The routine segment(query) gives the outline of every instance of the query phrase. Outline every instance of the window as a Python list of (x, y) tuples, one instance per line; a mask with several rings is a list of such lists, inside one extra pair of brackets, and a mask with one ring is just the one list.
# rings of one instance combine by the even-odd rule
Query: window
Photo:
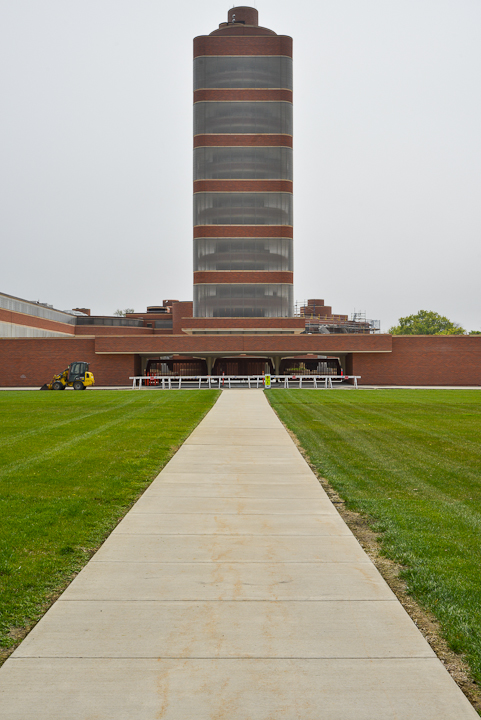
[(194, 198), (194, 225), (240, 225), (244, 224), (257, 225), (293, 225), (292, 200), (292, 194), (288, 193), (195, 193)]
[(292, 180), (293, 175), (292, 158), (292, 149), (284, 147), (201, 147), (194, 150), (194, 180), (205, 179), (273, 179)]
[(208, 284), (194, 286), (194, 317), (289, 317), (293, 315), (293, 286), (288, 284)]
[(194, 242), (194, 271), (293, 271), (293, 240), (289, 238), (196, 238)]
[(237, 102), (199, 102), (194, 104), (194, 135), (203, 134), (241, 134), (245, 133), (256, 134), (292, 134), (293, 130), (292, 115), (292, 103), (286, 102), (256, 102), (241, 101)]
[(194, 59), (194, 90), (206, 88), (275, 88), (292, 89), (292, 59), (284, 56), (202, 56)]

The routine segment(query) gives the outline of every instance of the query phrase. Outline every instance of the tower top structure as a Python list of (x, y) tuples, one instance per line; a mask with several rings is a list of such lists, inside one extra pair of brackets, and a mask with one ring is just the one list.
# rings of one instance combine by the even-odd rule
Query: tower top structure
[(258, 26), (258, 12), (256, 8), (245, 6), (240, 6), (229, 9), (228, 13), (228, 18), (227, 22), (221, 23), (218, 29), (210, 33), (210, 35), (277, 35), (273, 30)]

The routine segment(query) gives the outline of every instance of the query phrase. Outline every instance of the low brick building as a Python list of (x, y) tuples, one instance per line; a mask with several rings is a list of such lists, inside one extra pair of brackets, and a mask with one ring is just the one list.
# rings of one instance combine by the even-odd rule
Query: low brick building
[(88, 361), (98, 386), (129, 386), (131, 376), (146, 373), (151, 367), (158, 374), (220, 374), (227, 371), (233, 374), (256, 374), (266, 370), (276, 373), (289, 372), (289, 367), (304, 368), (304, 372), (313, 372), (336, 359), (346, 375), (361, 375), (360, 385), (481, 385), (481, 336), (393, 336), (385, 334), (348, 333), (306, 334), (306, 318), (193, 318), (192, 302), (167, 301), (161, 306), (150, 307), (148, 312), (121, 317), (92, 316), (89, 310), (66, 312), (44, 305), (0, 294), (0, 387), (38, 387), (75, 360)]

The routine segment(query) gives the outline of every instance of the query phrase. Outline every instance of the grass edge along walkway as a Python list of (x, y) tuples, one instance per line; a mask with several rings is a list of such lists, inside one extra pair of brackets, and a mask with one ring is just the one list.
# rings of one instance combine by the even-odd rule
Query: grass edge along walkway
[(381, 554), (398, 565), (408, 593), (423, 610), (435, 617), (449, 646), (472, 675), (475, 682), (459, 683), (480, 713), (481, 645), (481, 579), (479, 569), (481, 562), (481, 395), (468, 391), (446, 390), (401, 390), (395, 389), (328, 392), (312, 390), (267, 390), (267, 397), (280, 418), (298, 441), (314, 471), (328, 482), (345, 502), (348, 511), (360, 514), (376, 534)]
[(82, 568), (214, 404), (219, 394), (218, 390), (195, 391), (189, 390), (134, 393), (110, 390), (80, 393), (42, 393), (6, 392), (0, 394), (0, 414), (2, 425), (0, 440), (0, 619), (0, 664), (4, 660)]

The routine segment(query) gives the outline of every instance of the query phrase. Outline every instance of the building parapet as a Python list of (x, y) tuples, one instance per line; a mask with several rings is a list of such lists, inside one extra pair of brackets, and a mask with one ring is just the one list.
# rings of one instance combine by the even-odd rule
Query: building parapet
[(76, 324), (76, 316), (72, 313), (58, 310), (49, 305), (37, 302), (22, 299), (2, 293), (0, 293), (0, 308), (13, 312), (20, 313), (48, 320), (74, 325)]

